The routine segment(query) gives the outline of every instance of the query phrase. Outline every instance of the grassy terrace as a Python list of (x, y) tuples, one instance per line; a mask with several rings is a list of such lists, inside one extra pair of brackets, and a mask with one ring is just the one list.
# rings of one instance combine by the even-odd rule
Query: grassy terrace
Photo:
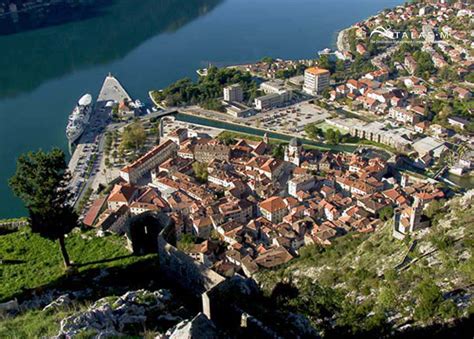
[[(69, 294), (72, 300), (72, 304), (58, 308), (42, 311), (42, 307), (23, 311), (14, 317), (4, 317), (0, 314), (0, 338), (48, 338), (57, 335), (61, 320), (71, 315), (84, 310), (100, 298), (118, 296), (132, 290), (145, 289), (152, 291), (165, 288), (173, 293), (175, 302), (196, 313), (200, 308), (200, 299), (188, 294), (177, 287), (175, 282), (164, 279), (158, 272), (158, 255), (132, 256), (125, 247), (125, 238), (114, 235), (96, 237), (93, 231), (75, 231), (66, 238), (66, 246), (75, 265), (70, 269), (65, 271), (57, 243), (41, 238), (24, 227), (18, 231), (0, 236), (0, 273), (1, 277), (0, 292), (0, 303), (15, 298), (20, 302), (33, 299), (34, 294), (40, 297), (54, 291), (54, 295)], [(143, 327), (143, 336), (148, 337), (156, 337), (155, 329)], [(91, 338), (91, 333), (83, 333), (78, 338)]]
[(40, 310), (29, 311), (13, 318), (8, 318), (4, 320), (0, 320), (0, 338), (27, 338), (50, 337), (57, 335), (60, 326), (59, 325), (62, 319), (73, 314), (75, 310), (80, 310), (81, 307), (77, 306), (54, 312), (43, 312)]
[[(94, 277), (104, 268), (122, 270), (144, 262), (151, 259), (150, 256), (142, 257), (132, 256), (125, 247), (125, 239), (117, 236), (107, 236), (102, 238), (94, 237), (91, 232), (72, 232), (65, 241), (71, 259), (74, 263), (74, 267), (69, 271), (65, 272), (57, 243), (42, 238), (23, 227), (20, 231), (0, 236), (0, 273), (2, 280), (0, 287), (0, 302), (17, 297), (21, 300), (35, 290), (40, 291), (50, 288), (69, 288), (74, 289), (91, 287), (91, 283), (87, 281)], [(76, 286), (72, 280), (80, 280), (84, 278), (84, 286)]]

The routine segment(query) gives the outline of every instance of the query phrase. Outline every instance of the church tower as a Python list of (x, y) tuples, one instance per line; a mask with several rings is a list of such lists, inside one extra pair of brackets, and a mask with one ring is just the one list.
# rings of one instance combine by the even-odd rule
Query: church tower
[(421, 200), (417, 197), (414, 198), (414, 203), (412, 207), (412, 212), (410, 216), (410, 232), (412, 232), (416, 230), (420, 224), (423, 211), (423, 204)]
[(409, 181), (409, 177), (407, 175), (403, 174), (402, 173), (400, 184), (402, 188), (403, 186), (403, 188), (407, 186), (408, 186)]
[(285, 153), (284, 160), (292, 163), (296, 165), (296, 166), (300, 166), (301, 162), (301, 158), (302, 146), (301, 142), (296, 138), (292, 138), (290, 142), (288, 147), (285, 149)]

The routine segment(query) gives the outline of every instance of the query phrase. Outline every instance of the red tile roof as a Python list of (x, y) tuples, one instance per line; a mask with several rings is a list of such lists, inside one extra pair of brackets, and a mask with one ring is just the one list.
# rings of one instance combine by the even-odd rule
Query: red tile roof
[(260, 208), (261, 208), (271, 213), (287, 208), (283, 198), (282, 198), (278, 196), (274, 196), (276, 197), (272, 197), (265, 200), (260, 203)]
[(136, 187), (126, 184), (118, 184), (114, 186), (114, 187), (108, 198), (109, 203), (110, 202), (122, 202), (129, 203), (136, 190)]
[(164, 149), (170, 146), (170, 144), (173, 144), (173, 141), (169, 140), (166, 140), (165, 142), (155, 147), (131, 164), (124, 167), (121, 171), (128, 173), (132, 170), (139, 167), (148, 160)]
[(89, 209), (83, 221), (84, 225), (92, 227), (106, 201), (106, 200), (105, 196), (104, 198), (100, 198), (94, 201), (92, 205)]

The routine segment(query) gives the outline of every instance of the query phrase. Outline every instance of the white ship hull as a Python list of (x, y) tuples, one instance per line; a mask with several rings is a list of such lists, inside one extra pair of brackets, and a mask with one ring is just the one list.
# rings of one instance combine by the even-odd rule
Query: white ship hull
[(66, 128), (66, 135), (70, 144), (74, 143), (78, 140), (85, 130), (89, 122), (92, 109), (92, 98), (90, 94), (85, 94), (78, 102), (78, 103), (69, 117), (68, 124)]

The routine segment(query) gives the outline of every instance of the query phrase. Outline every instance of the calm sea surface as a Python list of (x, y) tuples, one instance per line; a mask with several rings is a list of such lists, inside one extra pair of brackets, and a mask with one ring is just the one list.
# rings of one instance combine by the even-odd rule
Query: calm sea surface
[(0, 219), (25, 215), (21, 202), (13, 196), (6, 182), (15, 170), (15, 161), (19, 154), (41, 148), (47, 150), (54, 146), (67, 147), (64, 131), (68, 115), (81, 95), (88, 92), (96, 96), (105, 76), (110, 72), (117, 76), (133, 97), (146, 101), (148, 90), (162, 87), (182, 77), (195, 77), (195, 70), (210, 63), (221, 65), (254, 61), (266, 56), (286, 58), (310, 58), (316, 56), (317, 51), (334, 44), (338, 31), (385, 8), (392, 7), (403, 2), (398, 0), (102, 0), (100, 8), (78, 11), (64, 22), (54, 21), (54, 25), (43, 24), (41, 29), (27, 19), (15, 24), (14, 35), (9, 27), (0, 29), (0, 97)]

